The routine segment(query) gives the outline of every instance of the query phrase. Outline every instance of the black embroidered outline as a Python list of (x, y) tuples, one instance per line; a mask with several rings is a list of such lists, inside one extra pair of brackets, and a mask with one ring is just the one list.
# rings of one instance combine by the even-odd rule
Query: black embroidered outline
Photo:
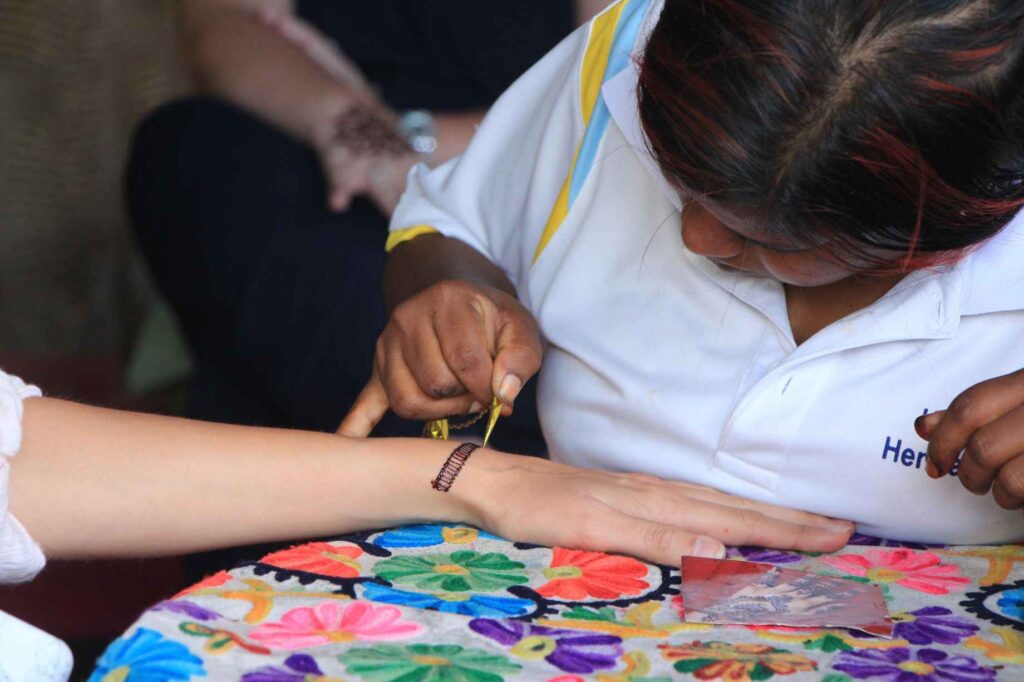
[(1007, 626), (1019, 632), (1024, 632), (1024, 620), (1016, 620), (1008, 618), (989, 609), (985, 604), (989, 599), (1001, 593), (1016, 590), (1024, 590), (1024, 578), (1011, 583), (1007, 583), (988, 586), (982, 586), (978, 592), (971, 592), (966, 594), (966, 599), (959, 603), (965, 610), (982, 620), (990, 622), (998, 626)]

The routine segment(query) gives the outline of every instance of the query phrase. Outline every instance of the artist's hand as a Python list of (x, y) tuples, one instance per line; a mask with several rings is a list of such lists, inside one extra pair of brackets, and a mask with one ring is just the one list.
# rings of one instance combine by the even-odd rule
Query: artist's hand
[(1024, 506), (1024, 369), (1017, 372), (979, 383), (957, 396), (946, 411), (933, 413), (919, 418), (915, 424), (918, 434), (928, 441), (928, 474), (936, 479), (951, 471), (959, 455), (963, 453), (958, 472), (959, 479), (968, 490), (980, 496), (991, 492), (996, 502), (1005, 509), (1018, 509)]
[(538, 327), (532, 316), (516, 298), (496, 289), (459, 280), (448, 280), (430, 287), (398, 306), (377, 342), (375, 362), (372, 378), (339, 428), (340, 435), (366, 436), (389, 408), (403, 418), (426, 420), (483, 410), (496, 395), (504, 405), (507, 416), (523, 385), (539, 370), (542, 352)]
[(452, 491), (478, 509), (479, 518), (472, 520), (485, 529), (510, 540), (577, 549), (625, 553), (662, 564), (677, 565), (681, 555), (723, 557), (726, 545), (752, 545), (781, 549), (825, 552), (838, 550), (846, 544), (855, 528), (853, 524), (732, 496), (705, 487), (662, 480), (652, 476), (583, 469), (537, 459), (478, 450), (464, 468)]

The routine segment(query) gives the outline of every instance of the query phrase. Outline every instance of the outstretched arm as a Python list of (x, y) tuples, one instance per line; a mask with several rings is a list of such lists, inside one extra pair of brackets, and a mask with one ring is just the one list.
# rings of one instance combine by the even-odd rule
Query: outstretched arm
[(25, 400), (22, 450), (11, 461), (11, 510), (50, 557), (67, 558), (164, 555), (264, 541), (332, 535), (356, 530), (427, 519), (473, 521), (473, 514), (461, 497), (435, 494), (429, 485), (452, 446), (423, 440), (395, 441), (364, 441), (311, 432), (233, 426), (104, 409), (48, 398)]
[(51, 558), (73, 558), (166, 555), (237, 544), (324, 536), (426, 520), (469, 523), (516, 541), (631, 554), (663, 563), (675, 563), (681, 554), (723, 555), (721, 540), (732, 544), (754, 544), (822, 551), (837, 549), (846, 541), (853, 527), (816, 516), (742, 500), (705, 489), (648, 477), (586, 470), (482, 449), (473, 454), (449, 493), (436, 492), (430, 485), (455, 444), (426, 440), (358, 440), (317, 433), (223, 425), (95, 408), (54, 399), (38, 398), (24, 401), (22, 450), (11, 460), (10, 509)]

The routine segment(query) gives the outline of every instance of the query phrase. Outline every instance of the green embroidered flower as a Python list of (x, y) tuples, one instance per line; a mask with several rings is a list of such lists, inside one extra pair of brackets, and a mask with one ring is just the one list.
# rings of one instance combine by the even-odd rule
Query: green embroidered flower
[(460, 551), (450, 554), (399, 556), (376, 563), (373, 570), (377, 576), (392, 583), (409, 584), (421, 589), (454, 592), (492, 592), (528, 582), (524, 564), (512, 560), (500, 553), (481, 554), (474, 551)]
[(805, 640), (804, 645), (806, 649), (813, 650), (819, 650), (825, 653), (834, 653), (840, 651), (848, 651), (854, 648), (841, 638), (833, 634), (826, 632)]
[(621, 623), (617, 618), (617, 614), (614, 609), (607, 607), (599, 609), (590, 609), (583, 607), (576, 606), (562, 613), (562, 618), (574, 620), (597, 621), (615, 623)]
[(455, 645), (433, 645), (417, 644), (408, 646), (389, 645), (352, 649), (337, 658), (345, 665), (347, 672), (372, 682), (392, 682), (398, 680), (413, 682), (503, 682), (505, 675), (517, 672), (522, 667), (503, 656), (476, 649), (468, 649)]

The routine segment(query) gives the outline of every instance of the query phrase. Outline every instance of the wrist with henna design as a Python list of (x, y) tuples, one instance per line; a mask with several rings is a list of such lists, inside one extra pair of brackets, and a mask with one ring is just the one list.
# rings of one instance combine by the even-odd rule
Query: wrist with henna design
[(398, 132), (395, 126), (390, 123), (381, 112), (365, 106), (355, 106), (344, 111), (335, 119), (330, 144), (342, 146), (357, 154), (364, 155), (398, 156), (407, 155), (412, 151), (408, 143)]

